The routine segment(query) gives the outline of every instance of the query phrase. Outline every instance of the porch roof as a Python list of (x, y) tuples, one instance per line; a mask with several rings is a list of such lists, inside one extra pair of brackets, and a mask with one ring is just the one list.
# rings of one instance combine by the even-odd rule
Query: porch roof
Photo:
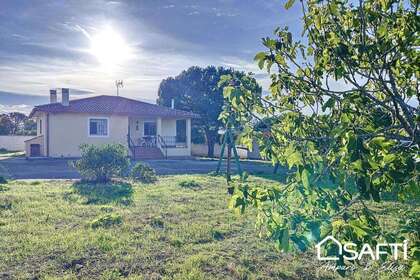
[(110, 114), (114, 114), (135, 116), (158, 117), (176, 117), (195, 118), (199, 118), (199, 115), (191, 112), (174, 109), (167, 107), (148, 103), (119, 96), (100, 95), (98, 96), (74, 100), (70, 100), (68, 106), (65, 106), (60, 103), (54, 103), (35, 106), (30, 115), (31, 117), (38, 112), (57, 113), (89, 113)]

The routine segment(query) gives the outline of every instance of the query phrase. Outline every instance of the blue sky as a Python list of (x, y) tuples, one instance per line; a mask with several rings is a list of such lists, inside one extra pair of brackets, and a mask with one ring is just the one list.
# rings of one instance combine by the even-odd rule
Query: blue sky
[[(71, 88), (71, 98), (78, 98), (92, 94), (115, 94), (114, 80), (123, 78), (125, 86), (120, 93), (124, 96), (154, 102), (160, 81), (169, 76), (173, 76), (193, 65), (203, 66), (210, 65), (233, 67), (238, 70), (253, 71), (263, 87), (267, 87), (268, 79), (264, 72), (259, 71), (253, 60), (255, 53), (262, 50), (261, 38), (272, 34), (274, 27), (288, 25), (297, 37), (300, 33), (300, 15), (297, 7), (287, 11), (283, 7), (284, 1), (276, 0), (253, 1), (249, 0), (177, 1), (142, 0), (136, 1), (79, 0), (69, 1), (60, 0), (50, 1), (36, 0), (32, 1), (10, 0), (1, 0), (0, 5), (0, 111), (18, 110), (28, 112), (33, 105), (47, 102), (49, 88), (66, 87)], [(116, 47), (103, 53), (102, 49), (108, 45), (116, 45)], [(119, 50), (116, 55), (109, 55), (109, 51)], [(116, 40), (109, 41), (109, 36), (117, 36)]]

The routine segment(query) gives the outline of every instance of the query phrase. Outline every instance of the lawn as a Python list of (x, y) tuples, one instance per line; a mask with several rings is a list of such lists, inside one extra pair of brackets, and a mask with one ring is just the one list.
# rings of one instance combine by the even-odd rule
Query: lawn
[[(89, 190), (71, 181), (12, 181), (0, 190), (0, 279), (181, 279), (339, 279), (338, 275), (331, 272), (317, 271), (319, 264), (315, 260), (314, 252), (285, 254), (277, 251), (273, 243), (259, 236), (250, 211), (242, 216), (227, 208), (228, 196), (223, 178), (205, 175), (195, 176), (161, 176), (158, 183), (146, 185), (135, 184), (131, 195), (129, 186), (124, 183), (108, 186), (112, 193), (98, 193), (96, 189)], [(381, 279), (404, 279), (399, 274), (393, 276), (381, 275)], [(370, 274), (361, 272), (353, 277), (357, 279), (366, 279)], [(388, 214), (399, 207), (394, 204), (388, 204)], [(252, 180), (262, 180), (269, 184), (274, 183), (267, 179), (251, 177)]]

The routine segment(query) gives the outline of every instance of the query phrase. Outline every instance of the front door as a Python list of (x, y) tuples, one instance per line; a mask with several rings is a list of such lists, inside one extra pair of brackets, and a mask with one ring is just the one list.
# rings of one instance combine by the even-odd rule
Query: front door
[(30, 144), (30, 156), (33, 157), (37, 157), (41, 156), (40, 148), (40, 144)]

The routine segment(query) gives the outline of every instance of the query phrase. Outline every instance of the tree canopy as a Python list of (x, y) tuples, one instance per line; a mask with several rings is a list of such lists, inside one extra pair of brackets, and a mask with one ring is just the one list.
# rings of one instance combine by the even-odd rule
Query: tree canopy
[(25, 114), (18, 112), (12, 112), (5, 114), (0, 114), (0, 135), (31, 135), (36, 134), (36, 122), (28, 118)]
[[(175, 108), (183, 110), (191, 111), (200, 115), (200, 119), (193, 120), (193, 134), (203, 132), (207, 141), (208, 147), (208, 157), (214, 157), (214, 144), (219, 142), (218, 130), (222, 127), (222, 123), (218, 118), (224, 103), (223, 92), (223, 88), (219, 87), (218, 83), (222, 75), (234, 74), (240, 77), (251, 75), (228, 68), (209, 66), (205, 68), (194, 66), (184, 71), (176, 77), (169, 77), (161, 82), (158, 93), (158, 104), (166, 106), (171, 106), (171, 99), (175, 99)], [(256, 89), (261, 90), (254, 78), (250, 79)]]
[[(417, 205), (420, 192), (418, 175), (420, 134), (419, 129), (420, 112), (418, 107), (420, 95), (418, 79), (420, 74), (418, 1), (359, 1), (357, 5), (350, 1), (329, 0), (325, 1), (299, 1), (303, 17), (304, 37), (295, 39), (286, 27), (275, 29), (274, 36), (262, 39), (265, 50), (256, 55), (255, 59), (261, 69), (266, 69), (271, 78), (270, 93), (256, 102), (252, 92), (243, 91), (239, 94), (231, 94), (227, 96), (240, 122), (248, 128), (243, 140), (248, 144), (253, 137), (259, 140), (263, 152), (268, 152), (274, 163), (280, 163), (289, 167), (292, 173), (286, 184), (273, 188), (240, 182), (232, 199), (233, 206), (243, 209), (252, 205), (259, 209), (258, 222), (266, 226), (268, 235), (277, 241), (279, 248), (285, 251), (292, 247), (304, 250), (327, 235), (332, 234), (339, 240), (349, 240), (360, 246), (364, 242), (410, 240), (411, 274), (419, 276), (420, 270), (418, 230), (420, 223), (415, 211), (401, 212), (400, 232), (391, 232), (382, 226), (369, 206), (370, 201), (383, 202), (385, 195)], [(253, 129), (251, 125), (255, 119), (263, 121), (274, 117), (277, 121), (268, 125), (269, 133)], [(294, 1), (288, 1), (286, 7), (292, 6)], [(343, 265), (343, 258), (337, 262)]]

